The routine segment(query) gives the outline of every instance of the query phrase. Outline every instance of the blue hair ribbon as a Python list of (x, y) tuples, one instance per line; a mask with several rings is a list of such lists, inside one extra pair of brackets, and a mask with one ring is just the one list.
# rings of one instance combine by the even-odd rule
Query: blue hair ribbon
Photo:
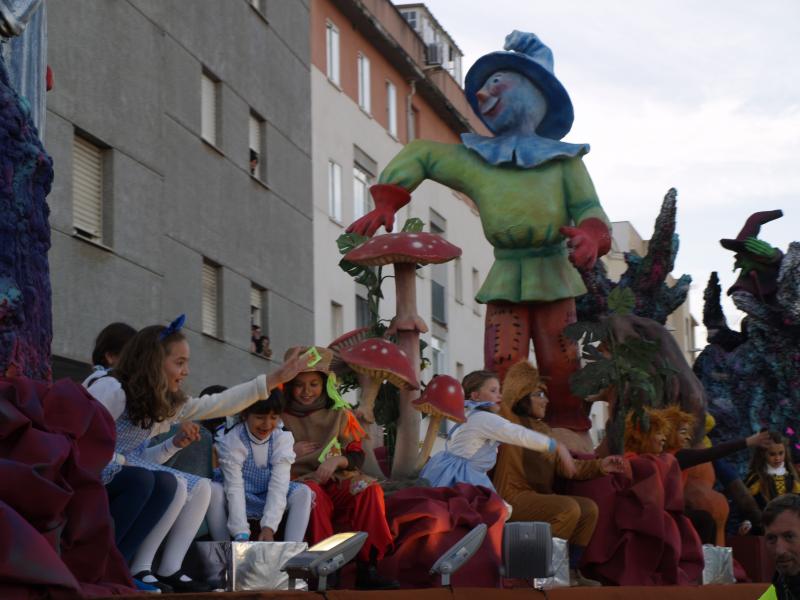
[(185, 323), (186, 318), (185, 314), (181, 314), (175, 319), (166, 327), (160, 332), (159, 337), (159, 341), (163, 341), (170, 336), (180, 331)]

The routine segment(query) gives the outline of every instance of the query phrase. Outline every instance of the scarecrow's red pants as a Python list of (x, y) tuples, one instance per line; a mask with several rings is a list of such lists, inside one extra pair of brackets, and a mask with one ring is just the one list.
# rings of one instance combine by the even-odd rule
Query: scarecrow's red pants
[(321, 486), (314, 481), (304, 480), (304, 484), (309, 486), (316, 494), (316, 500), (310, 516), (307, 537), (311, 546), (332, 535), (336, 531), (362, 531), (368, 534), (367, 540), (359, 553), (359, 559), (366, 561), (370, 559), (370, 551), (373, 547), (377, 553), (374, 558), (381, 559), (392, 544), (392, 536), (387, 522), (383, 491), (379, 484), (373, 483), (355, 495), (350, 493), (350, 481), (339, 482), (331, 481)]
[(537, 366), (541, 375), (548, 378), (546, 382), (550, 401), (545, 419), (551, 427), (567, 428), (576, 431), (586, 431), (591, 427), (584, 401), (570, 392), (569, 377), (580, 365), (577, 345), (563, 335), (564, 327), (576, 321), (575, 303), (573, 297), (549, 302), (523, 303), (496, 302), (487, 304), (484, 353), (485, 369), (497, 372), (502, 382), (511, 365), (528, 358), (530, 344), (533, 340)]

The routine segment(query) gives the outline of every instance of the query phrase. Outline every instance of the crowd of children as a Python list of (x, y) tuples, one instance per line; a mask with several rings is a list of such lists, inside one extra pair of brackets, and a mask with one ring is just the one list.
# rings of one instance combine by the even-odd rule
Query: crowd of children
[[(377, 562), (393, 547), (381, 485), (362, 471), (364, 430), (337, 389), (331, 370), (333, 351), (321, 348), (293, 348), (287, 352), (284, 363), (271, 375), (263, 375), (228, 389), (216, 385), (194, 399), (181, 390), (189, 371), (190, 349), (179, 318), (168, 326), (154, 325), (138, 331), (120, 322), (108, 326), (98, 336), (93, 357), (96, 367), (83, 384), (115, 419), (117, 436), (114, 460), (102, 470), (117, 544), (139, 588), (149, 591), (208, 591), (215, 583), (194, 580), (182, 570), (184, 559), (205, 518), (212, 540), (304, 541), (314, 544), (341, 529), (365, 531), (369, 536), (357, 559), (356, 587), (388, 590), (399, 585), (378, 575)], [(543, 422), (548, 402), (546, 386), (533, 366), (523, 360), (509, 370), (502, 386), (494, 372), (476, 371), (463, 378), (467, 420), (448, 431), (445, 449), (432, 457), (420, 475), (434, 487), (464, 483), (483, 486), (499, 494), (506, 503), (509, 519), (550, 522), (554, 536), (569, 540), (571, 581), (575, 585), (599, 585), (577, 570), (598, 522), (598, 506), (586, 496), (555, 494), (555, 479), (586, 480), (631, 471), (622, 456), (577, 460)], [(626, 434), (626, 457), (675, 455), (687, 497), (686, 513), (705, 542), (719, 542), (728, 508), (717, 512), (690, 498), (691, 470), (719, 459), (750, 446), (755, 449), (746, 486), (761, 508), (778, 494), (800, 492), (800, 486), (785, 437), (765, 432), (710, 448), (692, 448), (693, 417), (675, 408), (650, 412), (650, 431), (645, 435), (629, 424)], [(163, 465), (167, 460), (200, 437), (198, 420), (228, 418), (216, 429), (214, 451), (218, 467), (209, 479)], [(172, 432), (165, 441), (151, 443), (155, 435)], [(705, 470), (696, 479), (709, 479)]]

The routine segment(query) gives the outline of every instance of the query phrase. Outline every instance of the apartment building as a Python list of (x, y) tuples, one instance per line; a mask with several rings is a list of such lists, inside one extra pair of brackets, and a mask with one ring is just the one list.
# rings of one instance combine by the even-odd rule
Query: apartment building
[[(324, 345), (341, 334), (368, 322), (366, 291), (338, 267), (337, 239), (349, 224), (372, 208), (368, 190), (390, 159), (415, 137), (458, 144), (462, 131), (486, 132), (470, 111), (459, 82), (439, 61), (431, 60), (427, 45), (400, 10), (387, 0), (313, 0), (311, 4), (311, 31), (312, 151), (314, 202), (314, 304), (315, 342)], [(433, 364), (422, 374), (425, 381), (438, 372), (458, 377), (483, 365), (484, 308), (472, 299), (492, 263), (492, 248), (484, 238), (477, 212), (471, 200), (436, 183), (426, 181), (414, 192), (412, 202), (397, 215), (397, 229), (410, 217), (421, 218), (426, 230), (439, 233), (464, 251), (460, 260), (418, 270), (417, 291), (419, 312), (431, 330), (423, 336), (430, 347), (426, 354)], [(380, 317), (390, 319), (395, 309), (393, 280), (384, 281)], [(392, 275), (390, 266), (383, 273)]]
[(54, 375), (80, 377), (86, 370), (96, 333), (111, 321), (125, 321), (136, 327), (165, 322), (184, 312), (193, 357), (189, 388), (195, 392), (210, 384), (231, 384), (272, 369), (267, 357), (251, 352), (251, 324), (270, 336), (276, 359), (290, 345), (313, 341), (313, 286), (310, 100), (309, 2), (250, 0), (172, 2), (72, 0), (48, 3), (49, 63), (55, 75), (56, 86), (47, 96), (46, 147), (54, 160), (56, 175), (49, 199), (52, 234), (51, 264), (54, 322)]

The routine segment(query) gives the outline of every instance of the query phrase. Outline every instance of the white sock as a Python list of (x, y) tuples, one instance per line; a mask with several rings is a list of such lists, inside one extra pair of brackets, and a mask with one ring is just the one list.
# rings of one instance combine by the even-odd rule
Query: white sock
[(186, 501), (167, 537), (157, 574), (161, 576), (170, 576), (180, 570), (187, 551), (202, 523), (208, 509), (211, 492), (211, 480), (203, 479), (195, 485), (191, 498)]
[(304, 539), (309, 520), (311, 507), (314, 497), (314, 493), (311, 488), (305, 485), (301, 485), (287, 498), (287, 511), (288, 511), (284, 536), (284, 541), (293, 541), (300, 542)]
[[(145, 538), (136, 553), (130, 567), (131, 573), (135, 575), (142, 571), (151, 571), (154, 558), (159, 547), (171, 529), (186, 501), (187, 491), (185, 480), (178, 478), (178, 484), (172, 501), (161, 518)], [(152, 577), (147, 577), (142, 580), (149, 584), (157, 580)]]
[(211, 496), (207, 514), (206, 516), (210, 534), (214, 541), (229, 541), (230, 537), (227, 526), (227, 519), (224, 488), (223, 485), (217, 482), (211, 482)]

